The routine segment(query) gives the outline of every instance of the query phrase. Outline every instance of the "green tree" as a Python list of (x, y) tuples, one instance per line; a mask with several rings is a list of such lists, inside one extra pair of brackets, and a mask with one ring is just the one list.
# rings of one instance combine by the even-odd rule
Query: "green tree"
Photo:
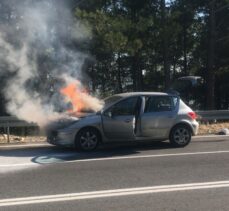
[[(174, 78), (187, 75), (200, 75), (204, 77), (206, 84), (206, 97), (202, 103), (206, 108), (213, 109), (217, 104), (217, 108), (228, 108), (229, 94), (221, 91), (227, 88), (227, 80), (223, 77), (228, 74), (228, 44), (228, 10), (229, 4), (228, 0), (213, 1), (203, 0), (199, 1), (177, 0), (170, 1), (160, 0), (102, 0), (98, 1), (84, 0), (77, 9), (75, 14), (79, 18), (86, 24), (92, 27), (92, 40), (89, 51), (95, 58), (91, 64), (89, 73), (93, 76), (93, 84), (94, 89), (101, 89), (103, 94), (108, 94), (125, 91), (131, 91), (144, 90), (155, 91), (167, 89)], [(220, 81), (226, 81), (221, 84)]]

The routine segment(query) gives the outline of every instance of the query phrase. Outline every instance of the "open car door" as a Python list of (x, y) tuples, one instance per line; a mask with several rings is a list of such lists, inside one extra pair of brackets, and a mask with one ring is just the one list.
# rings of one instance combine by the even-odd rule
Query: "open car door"
[(104, 133), (107, 138), (115, 140), (126, 140), (126, 141), (134, 139), (136, 131), (135, 126), (136, 128), (136, 116), (139, 115), (141, 107), (142, 101), (141, 102), (141, 97), (137, 96), (133, 96), (122, 100), (120, 101), (103, 112), (102, 117), (102, 121)]

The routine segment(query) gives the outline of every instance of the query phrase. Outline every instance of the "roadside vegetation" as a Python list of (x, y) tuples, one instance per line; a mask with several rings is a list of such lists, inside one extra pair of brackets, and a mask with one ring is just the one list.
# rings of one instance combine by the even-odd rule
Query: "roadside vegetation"
[[(177, 77), (191, 75), (200, 75), (204, 80), (205, 88), (202, 99), (203, 109), (229, 109), (229, 103), (229, 50), (229, 0), (151, 0), (78, 0), (65, 0), (73, 15), (88, 31), (89, 38), (83, 42), (69, 42), (71, 36), (62, 40), (72, 51), (76, 50), (89, 55), (86, 59), (83, 66), (83, 77), (82, 81), (92, 93), (96, 94), (102, 98), (115, 93), (134, 91), (166, 91)], [(54, 95), (53, 90), (45, 87), (52, 87), (56, 79), (50, 74), (50, 70), (60, 63), (50, 60), (56, 56), (54, 51), (48, 47), (38, 55), (37, 64), (40, 76), (34, 86), (39, 94)], [(11, 8), (8, 0), (1, 0), (0, 5), (1, 14), (0, 21), (6, 25), (11, 25), (11, 21), (17, 20), (14, 9)], [(0, 98), (0, 115), (6, 115), (6, 100), (1, 93)], [(2, 77), (1, 91), (4, 89), (6, 78)], [(26, 5), (29, 1), (21, 0), (21, 6)], [(69, 30), (70, 32), (78, 29), (77, 28)]]
[[(21, 129), (16, 129), (16, 127), (12, 133), (11, 132), (10, 139), (10, 143), (34, 143), (45, 142), (46, 140), (46, 136), (41, 133), (38, 128), (36, 129), (33, 128), (26, 130), (26, 134), (22, 134), (21, 131)], [(218, 134), (221, 129), (225, 128), (229, 128), (229, 122), (217, 122), (213, 123), (200, 123), (200, 126), (198, 135), (214, 135)], [(2, 131), (1, 130), (0, 139), (0, 144), (8, 143), (7, 142), (7, 134)]]
[(229, 0), (195, 0), (191, 1), (185, 0), (135, 0), (131, 1), (127, 0), (101, 0), (97, 1), (89, 0), (85, 0), (80, 2), (78, 6), (75, 10), (75, 16), (92, 29), (92, 41), (89, 46), (89, 50), (94, 60), (88, 61), (87, 71), (92, 80), (90, 85), (93, 91), (99, 91), (104, 96), (120, 92), (145, 90), (148, 91), (163, 91), (169, 88), (173, 80), (179, 77), (189, 75), (198, 75), (204, 77), (205, 89), (202, 100), (203, 109), (229, 109), (229, 85), (228, 81), (229, 75), (229, 11)]

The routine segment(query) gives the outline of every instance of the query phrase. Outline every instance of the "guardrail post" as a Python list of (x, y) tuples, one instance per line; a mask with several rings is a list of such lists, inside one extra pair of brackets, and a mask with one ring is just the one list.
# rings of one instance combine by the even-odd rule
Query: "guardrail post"
[(8, 121), (7, 124), (7, 143), (10, 143), (10, 129)]

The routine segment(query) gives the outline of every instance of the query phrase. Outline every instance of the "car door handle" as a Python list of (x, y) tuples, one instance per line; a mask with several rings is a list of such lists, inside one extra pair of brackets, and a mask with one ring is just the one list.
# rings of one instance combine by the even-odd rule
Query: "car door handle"
[(169, 118), (173, 118), (173, 116), (169, 115), (170, 116), (166, 116)]
[(125, 122), (127, 123), (131, 122), (131, 119), (126, 119)]

